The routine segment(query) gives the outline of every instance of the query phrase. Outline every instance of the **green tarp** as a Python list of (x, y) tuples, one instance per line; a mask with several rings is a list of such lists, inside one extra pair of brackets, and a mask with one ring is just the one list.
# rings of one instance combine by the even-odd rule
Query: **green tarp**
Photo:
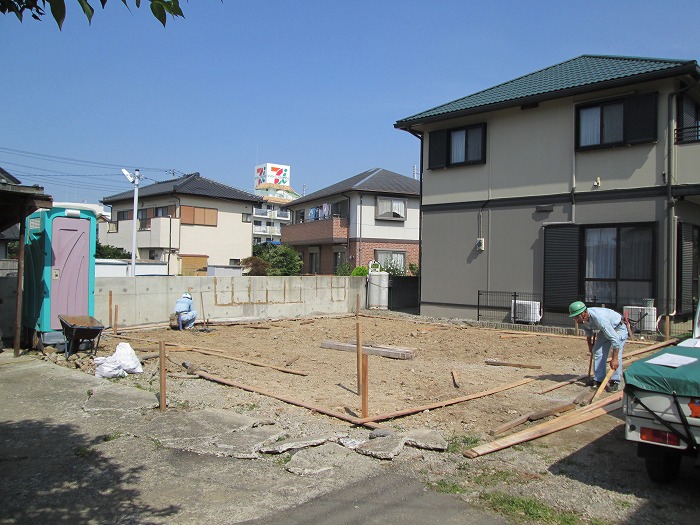
[[(668, 394), (675, 392), (678, 396), (695, 397), (700, 397), (700, 348), (672, 346), (641, 360), (632, 363), (624, 372), (625, 384), (633, 388), (657, 393)], [(676, 368), (655, 364), (647, 363), (650, 360), (666, 354), (671, 354), (696, 358), (696, 361)]]

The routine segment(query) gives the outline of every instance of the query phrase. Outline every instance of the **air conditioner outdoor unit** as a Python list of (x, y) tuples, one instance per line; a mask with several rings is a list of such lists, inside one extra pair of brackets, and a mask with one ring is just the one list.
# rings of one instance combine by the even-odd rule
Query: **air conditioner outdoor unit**
[(639, 330), (645, 332), (652, 332), (656, 331), (656, 307), (628, 306), (623, 306), (623, 312), (628, 312), (628, 317), (633, 330)]
[(511, 322), (514, 323), (518, 322), (525, 323), (537, 323), (541, 320), (542, 316), (540, 312), (540, 301), (535, 301), (513, 300), (511, 303)]

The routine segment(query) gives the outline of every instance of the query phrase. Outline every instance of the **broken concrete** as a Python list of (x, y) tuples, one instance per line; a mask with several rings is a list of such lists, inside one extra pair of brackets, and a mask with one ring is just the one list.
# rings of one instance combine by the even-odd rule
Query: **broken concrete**
[(323, 436), (311, 437), (286, 439), (261, 448), (259, 452), (271, 454), (280, 454), (292, 450), (294, 450), (321, 445), (327, 442), (330, 438)]
[(393, 435), (391, 436), (383, 437), (370, 440), (362, 444), (355, 449), (360, 454), (380, 459), (389, 460), (400, 454), (406, 440), (405, 435)]
[(448, 444), (442, 435), (442, 434), (436, 431), (428, 429), (415, 429), (408, 431), (405, 435), (405, 444), (411, 446), (418, 448), (430, 450), (443, 451), (447, 450)]

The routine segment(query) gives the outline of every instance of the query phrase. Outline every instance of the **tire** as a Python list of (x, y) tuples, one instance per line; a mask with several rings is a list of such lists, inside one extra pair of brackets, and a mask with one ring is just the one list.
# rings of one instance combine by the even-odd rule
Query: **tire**
[(678, 451), (668, 449), (661, 447), (655, 447), (648, 450), (645, 456), (645, 463), (648, 476), (653, 482), (663, 484), (669, 484), (675, 479), (679, 471), (682, 456)]

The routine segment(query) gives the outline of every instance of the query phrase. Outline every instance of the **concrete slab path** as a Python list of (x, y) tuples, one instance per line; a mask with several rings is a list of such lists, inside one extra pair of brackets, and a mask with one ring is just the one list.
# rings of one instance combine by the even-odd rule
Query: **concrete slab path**
[[(224, 410), (159, 410), (155, 394), (128, 387), (113, 381), (93, 377), (28, 356), (14, 358), (9, 351), (0, 354), (0, 524), (157, 524), (303, 523), (324, 524), (400, 524), (424, 523), (504, 525), (504, 520), (477, 512), (456, 497), (428, 490), (423, 483), (400, 473), (388, 462), (365, 457), (333, 443), (295, 453), (296, 474), (268, 455), (264, 457), (257, 450), (279, 438), (281, 431), (276, 425), (256, 426), (256, 419)], [(323, 463), (323, 457), (332, 457), (331, 468), (313, 468)]]

